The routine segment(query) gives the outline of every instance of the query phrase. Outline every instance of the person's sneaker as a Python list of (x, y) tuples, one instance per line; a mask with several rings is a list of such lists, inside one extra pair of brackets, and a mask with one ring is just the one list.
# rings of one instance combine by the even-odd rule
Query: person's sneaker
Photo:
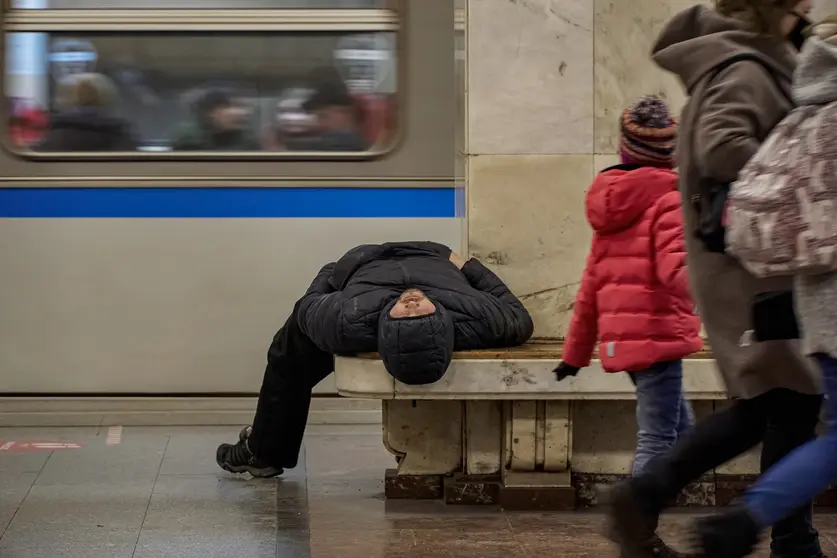
[(216, 455), (216, 461), (221, 468), (232, 473), (249, 473), (251, 476), (259, 478), (269, 478), (277, 476), (284, 472), (282, 468), (273, 467), (262, 462), (252, 454), (248, 446), (248, 440), (251, 430), (249, 426), (242, 429), (239, 435), (239, 441), (235, 444), (222, 444), (217, 448)]

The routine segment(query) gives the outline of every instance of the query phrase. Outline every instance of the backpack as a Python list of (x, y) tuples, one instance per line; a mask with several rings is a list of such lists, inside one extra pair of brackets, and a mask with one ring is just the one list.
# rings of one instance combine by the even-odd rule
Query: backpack
[(731, 185), (726, 212), (727, 252), (738, 259), (745, 268), (757, 277), (809, 274), (837, 271), (837, 102), (826, 105), (799, 107), (791, 112), (771, 133), (755, 155), (741, 171), (738, 180)]

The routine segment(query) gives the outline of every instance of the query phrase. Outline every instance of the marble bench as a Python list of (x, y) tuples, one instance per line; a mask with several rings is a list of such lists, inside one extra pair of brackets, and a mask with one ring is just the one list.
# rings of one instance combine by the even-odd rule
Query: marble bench
[[(443, 498), (448, 504), (499, 504), (508, 509), (570, 509), (596, 504), (597, 488), (628, 477), (636, 441), (635, 391), (625, 374), (605, 374), (596, 362), (577, 376), (558, 383), (551, 372), (563, 354), (560, 342), (543, 341), (503, 350), (458, 352), (443, 380), (428, 386), (408, 386), (392, 379), (375, 353), (336, 360), (335, 380), (338, 392), (345, 397), (383, 400), (383, 444), (395, 457), (398, 466), (385, 472), (385, 497), (397, 499)], [(679, 505), (696, 506), (726, 505), (753, 481), (759, 471), (759, 447), (721, 467), (694, 483), (680, 496)], [(684, 386), (698, 419), (729, 403), (709, 350), (684, 361)], [(837, 506), (837, 491), (831, 490), (817, 502), (825, 507)]]
[[(500, 504), (509, 509), (567, 509), (595, 503), (595, 486), (624, 478), (629, 472), (636, 437), (634, 389), (626, 374), (605, 374), (597, 362), (574, 377), (558, 383), (551, 372), (562, 356), (560, 342), (534, 342), (517, 348), (457, 353), (443, 380), (427, 386), (409, 386), (393, 380), (375, 354), (337, 358), (335, 380), (340, 396), (383, 400), (383, 444), (396, 458), (397, 468), (386, 471), (385, 490), (387, 498), (444, 498), (449, 504)], [(731, 463), (688, 489), (681, 504), (712, 505), (727, 501), (758, 472), (758, 455), (752, 454)], [(684, 361), (684, 386), (698, 416), (714, 412), (715, 406), (726, 404), (726, 395), (710, 354), (706, 351)]]

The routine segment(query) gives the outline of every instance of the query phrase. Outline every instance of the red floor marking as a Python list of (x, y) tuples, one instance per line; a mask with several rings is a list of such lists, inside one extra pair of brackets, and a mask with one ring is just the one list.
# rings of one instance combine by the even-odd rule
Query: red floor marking
[(0, 451), (15, 452), (45, 452), (63, 449), (79, 449), (84, 447), (84, 443), (76, 442), (43, 442), (21, 441), (0, 441)]

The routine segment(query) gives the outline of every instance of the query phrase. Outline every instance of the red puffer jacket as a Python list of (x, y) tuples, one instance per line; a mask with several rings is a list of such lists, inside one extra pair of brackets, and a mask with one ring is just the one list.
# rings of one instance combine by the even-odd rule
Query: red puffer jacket
[(620, 165), (605, 170), (597, 176), (586, 197), (586, 215), (595, 232), (564, 348), (564, 362), (581, 368), (589, 365), (597, 338), (600, 342), (598, 355), (607, 372), (640, 371), (657, 362), (683, 358), (701, 349), (700, 326), (688, 288), (680, 194), (677, 190), (678, 175), (673, 170), (633, 165)]

